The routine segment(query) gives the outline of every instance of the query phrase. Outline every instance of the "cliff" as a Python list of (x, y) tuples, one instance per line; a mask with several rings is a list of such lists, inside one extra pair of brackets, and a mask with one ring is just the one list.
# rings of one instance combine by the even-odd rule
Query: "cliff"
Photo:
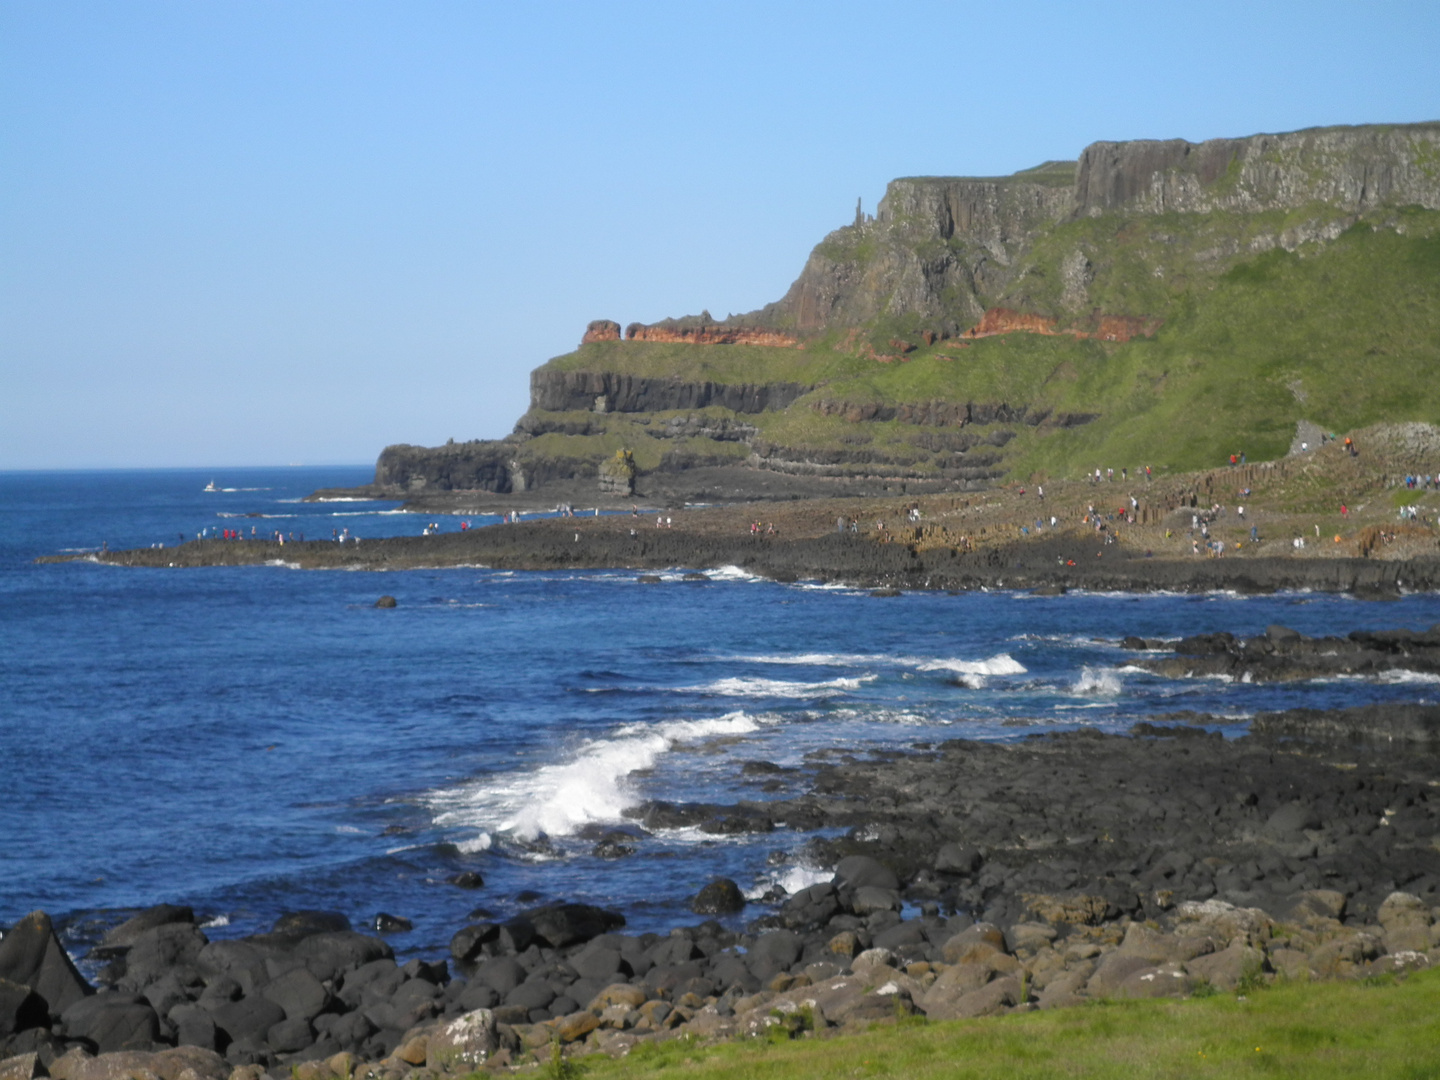
[[(639, 488), (677, 498), (762, 489), (785, 495), (979, 487), (1004, 478), (1071, 474), (1107, 463), (1195, 469), (1245, 448), (1252, 459), (1285, 454), (1300, 422), (1332, 430), (1389, 420), (1440, 420), (1440, 389), (1431, 389), (1440, 356), (1440, 123), (1330, 128), (1191, 143), (1180, 139), (1092, 143), (1073, 161), (1052, 161), (1005, 178), (915, 177), (892, 180), (876, 210), (822, 239), (783, 298), (757, 311), (716, 321), (707, 313), (648, 324), (598, 320), (587, 326), (579, 348), (532, 373), (530, 409), (507, 439), (434, 448), (390, 447), (377, 464), (376, 484), (385, 491), (532, 491), (563, 483), (594, 485), (602, 462), (631, 450)], [(764, 475), (792, 478), (777, 488)]]

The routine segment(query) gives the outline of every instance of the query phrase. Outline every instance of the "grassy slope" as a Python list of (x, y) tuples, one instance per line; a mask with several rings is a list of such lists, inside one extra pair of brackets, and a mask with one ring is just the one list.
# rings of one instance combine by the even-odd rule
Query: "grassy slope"
[(590, 1058), (581, 1067), (585, 1076), (645, 1078), (677, 1075), (698, 1080), (741, 1077), (798, 1078), (904, 1077), (910, 1080), (945, 1077), (1008, 1080), (1033, 1077), (1121, 1078), (1282, 1076), (1421, 1080), (1440, 1077), (1440, 972), (1428, 971), (1400, 983), (1293, 983), (1253, 992), (1242, 1000), (1226, 994), (1198, 1000), (1108, 1003), (1070, 1009), (941, 1024), (906, 1021), (855, 1036), (777, 1044), (755, 1042), (702, 1050), (683, 1043), (653, 1044), (620, 1061)]
[[(1215, 254), (1326, 216), (1313, 210), (1248, 218), (1106, 218), (1067, 223), (1036, 246), (1027, 271), (1007, 291), (1045, 311), (1059, 287), (1051, 270), (1064, 252), (1079, 247), (1092, 253), (1096, 273), (1090, 296), (1102, 310), (1164, 315), (1166, 321), (1156, 338), (1117, 344), (1020, 334), (918, 349), (903, 362), (878, 363), (844, 351), (844, 336), (833, 333), (800, 349), (601, 343), (551, 361), (554, 367), (731, 382), (794, 381), (820, 384), (813, 397), (885, 401), (949, 400), (1038, 404), (1065, 411), (1099, 412), (1100, 421), (1068, 431), (1023, 432), (1009, 454), (1015, 474), (1071, 475), (1096, 465), (1147, 464), (1176, 470), (1208, 467), (1243, 449), (1253, 461), (1282, 455), (1302, 417), (1338, 432), (1382, 420), (1440, 420), (1440, 212), (1386, 212), (1406, 230), (1358, 224), (1331, 242), (1248, 257)], [(760, 419), (768, 438), (818, 446), (841, 433), (839, 422), (818, 424), (804, 398), (786, 415)], [(871, 337), (905, 329), (873, 326)]]

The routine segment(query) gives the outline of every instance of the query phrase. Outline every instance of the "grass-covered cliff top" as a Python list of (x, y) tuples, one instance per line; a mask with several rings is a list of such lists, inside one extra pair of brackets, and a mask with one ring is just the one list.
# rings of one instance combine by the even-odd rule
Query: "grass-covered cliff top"
[[(1023, 333), (923, 345), (924, 318), (917, 315), (884, 316), (857, 332), (831, 331), (796, 349), (612, 342), (587, 345), (546, 365), (548, 369), (622, 372), (640, 376), (733, 383), (798, 382), (818, 388), (781, 416), (756, 418), (764, 428), (830, 429), (846, 422), (815, 423), (813, 406), (819, 399), (867, 402), (1003, 402), (1059, 411), (1099, 413), (1091, 425), (1064, 430), (1022, 431), (1008, 462), (1016, 476), (1038, 470), (1062, 475), (1099, 464), (1142, 461), (1175, 469), (1206, 467), (1243, 448), (1253, 461), (1282, 455), (1302, 418), (1337, 432), (1381, 421), (1440, 420), (1440, 213), (1417, 209), (1385, 210), (1354, 221), (1322, 206), (1242, 217), (1219, 215), (1106, 216), (1067, 222), (1037, 240), (1001, 301), (1022, 310), (1060, 313), (1061, 325), (1086, 326), (1093, 311), (1163, 318), (1155, 337), (1116, 343)], [(1065, 284), (1055, 269), (1074, 250), (1092, 251), (1086, 311), (1064, 309)], [(917, 345), (902, 359), (883, 363), (871, 356), (897, 353), (891, 339)]]

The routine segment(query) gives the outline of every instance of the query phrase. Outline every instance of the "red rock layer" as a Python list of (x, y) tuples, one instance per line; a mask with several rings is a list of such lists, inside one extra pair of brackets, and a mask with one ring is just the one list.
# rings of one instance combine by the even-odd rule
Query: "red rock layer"
[(716, 325), (704, 325), (695, 327), (666, 328), (633, 323), (626, 328), (626, 340), (654, 342), (674, 342), (698, 344), (737, 344), (779, 347), (796, 347), (801, 343), (793, 335), (761, 328), (731, 327)]
[(1096, 315), (1093, 331), (1070, 328), (1061, 329), (1054, 318), (997, 307), (986, 310), (979, 324), (963, 332), (962, 337), (973, 339), (1017, 332), (1068, 336), (1126, 343), (1136, 337), (1152, 337), (1163, 321), (1155, 318), (1119, 315)]
[(617, 322), (602, 319), (590, 322), (582, 338), (581, 345), (602, 341), (621, 340), (621, 327)]

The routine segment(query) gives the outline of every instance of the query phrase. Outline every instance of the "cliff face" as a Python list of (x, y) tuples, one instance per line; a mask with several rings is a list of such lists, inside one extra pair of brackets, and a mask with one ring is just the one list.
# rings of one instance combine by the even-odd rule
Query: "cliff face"
[(756, 384), (742, 383), (689, 382), (676, 379), (643, 377), (612, 372), (560, 371), (542, 367), (531, 373), (531, 409), (552, 412), (588, 411), (629, 413), (703, 409), (714, 406), (740, 413), (755, 413), (786, 408), (812, 387), (786, 382)]
[[(1322, 205), (1331, 213), (1410, 205), (1440, 210), (1440, 123), (1374, 127), (1333, 128), (1192, 143), (1182, 140), (1093, 143), (1076, 162), (1053, 162), (1006, 178), (902, 178), (891, 182), (874, 218), (836, 230), (814, 249), (798, 279), (781, 301), (743, 319), (790, 328), (803, 334), (859, 325), (881, 317), (908, 316), (947, 334), (975, 327), (993, 305), (1027, 306), (1027, 257), (1041, 240), (1067, 222), (1109, 214), (1155, 217), (1161, 214), (1253, 214)], [(1086, 288), (1095, 271), (1082, 249), (1039, 269), (1065, 282), (1066, 290), (1041, 316), (1059, 317), (1087, 308)], [(1138, 317), (1154, 314), (1141, 311), (1109, 311), (1097, 314)]]
[[(1193, 143), (1177, 140), (1092, 143), (1076, 161), (1053, 161), (1006, 178), (916, 177), (893, 180), (875, 212), (824, 237), (783, 299), (755, 312), (716, 321), (709, 313), (646, 324), (596, 320), (585, 329), (581, 348), (532, 372), (530, 409), (507, 439), (433, 447), (390, 446), (377, 462), (376, 485), (392, 492), (529, 491), (564, 482), (594, 484), (602, 463), (631, 451), (642, 498), (648, 477), (727, 469), (726, 498), (745, 491), (758, 472), (815, 480), (814, 494), (898, 488), (985, 486), (1025, 461), (1045, 467), (1082, 453), (1087, 473), (1109, 453), (1194, 445), (1212, 426), (1229, 425), (1217, 447), (1286, 443), (1298, 420), (1326, 422), (1315, 387), (1336, 419), (1384, 385), (1429, 387), (1440, 352), (1440, 123), (1313, 130)], [(1229, 365), (1245, 392), (1232, 395), (1215, 372)], [(1356, 412), (1360, 424), (1393, 417)]]
[(1324, 128), (1239, 139), (1215, 139), (1196, 144), (1181, 140), (1092, 143), (1082, 154), (1075, 174), (1075, 213), (1093, 215), (1113, 211), (1147, 213), (1252, 212), (1299, 207), (1317, 202), (1354, 212), (1381, 205), (1413, 205), (1440, 210), (1440, 124)]

